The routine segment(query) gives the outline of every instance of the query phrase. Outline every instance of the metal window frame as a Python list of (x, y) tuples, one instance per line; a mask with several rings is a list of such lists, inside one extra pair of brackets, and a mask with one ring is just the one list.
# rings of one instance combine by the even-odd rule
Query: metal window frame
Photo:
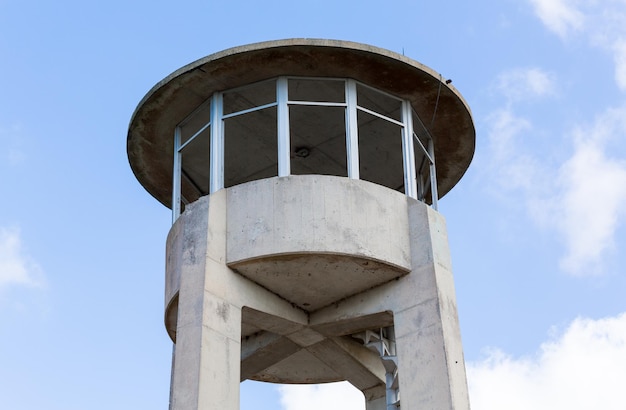
[[(360, 180), (360, 169), (358, 123), (358, 112), (361, 111), (401, 127), (402, 131), (402, 150), (405, 194), (412, 198), (424, 201), (427, 188), (431, 190), (432, 207), (437, 211), (438, 197), (433, 138), (425, 127), (409, 101), (349, 78), (282, 76), (258, 82), (275, 81), (276, 98), (273, 102), (223, 115), (224, 94), (248, 87), (250, 84), (220, 92), (216, 92), (175, 127), (174, 134), (174, 151), (172, 193), (172, 213), (173, 223), (180, 215), (183, 201), (182, 192), (182, 150), (209, 127), (210, 134), (209, 195), (224, 188), (224, 168), (225, 164), (224, 151), (224, 120), (268, 108), (277, 107), (277, 127), (278, 177), (285, 177), (291, 175), (289, 107), (293, 105), (310, 106), (345, 107), (345, 124), (347, 167), (348, 178)], [(289, 79), (296, 79), (344, 82), (345, 102), (333, 102), (289, 100)], [(401, 102), (401, 121), (397, 120), (375, 111), (358, 105), (358, 95), (357, 86), (363, 87), (385, 96)], [(181, 145), (182, 127), (210, 103), (210, 120)], [(417, 168), (415, 153), (415, 140), (424, 155), (424, 159), (428, 161), (430, 177), (428, 181), (424, 181), (423, 162)], [(425, 133), (428, 143), (425, 147), (414, 128), (414, 121), (417, 121)]]
[[(274, 82), (278, 81), (276, 77), (268, 79), (254, 82), (228, 89), (221, 92), (223, 96), (231, 93), (240, 91), (260, 84)], [(245, 111), (250, 110), (248, 109), (238, 111), (225, 114), (223, 114), (225, 119), (233, 115), (241, 114)], [(254, 110), (258, 109), (261, 107), (265, 107), (266, 105), (277, 104), (275, 99), (273, 102), (261, 105), (262, 106), (255, 106), (250, 109)], [(222, 113), (224, 112), (222, 108)], [(276, 84), (273, 85), (276, 87)]]
[(180, 148), (181, 132), (181, 124), (175, 127), (174, 138), (174, 149), (172, 189), (172, 224), (177, 220), (181, 212), (181, 191), (182, 159), (182, 153)]
[(438, 210), (438, 200), (439, 198), (438, 193), (435, 155), (433, 138), (417, 113), (412, 108), (412, 113), (414, 116), (414, 120), (418, 122), (421, 128), (424, 132), (427, 140), (427, 147), (424, 147), (421, 141), (416, 133), (414, 133), (414, 138), (418, 141), (421, 148), (429, 162), (429, 168), (430, 179), (429, 183), (431, 192), (431, 206), (434, 210)]
[[(211, 124), (210, 120), (208, 123), (207, 123), (203, 126), (195, 133), (184, 143), (181, 146), (180, 142), (182, 138), (182, 133), (181, 135), (177, 144), (175, 145), (180, 145), (177, 150), (180, 152), (191, 142), (199, 135), (207, 129)], [(178, 126), (177, 128), (181, 128), (183, 127)]]
[(345, 84), (346, 90), (346, 96), (347, 110), (345, 118), (346, 120), (346, 143), (348, 174), (349, 179), (360, 179), (360, 165), (359, 158), (358, 135), (357, 99), (356, 86), (356, 81), (352, 79), (347, 79)]
[(221, 116), (222, 120), (230, 119), (230, 118), (238, 116), (247, 114), (252, 112), (259, 111), (264, 109), (273, 107), (278, 105), (277, 102), (272, 102), (274, 103), (270, 103), (255, 107), (235, 112), (223, 115)]
[(405, 194), (412, 198), (417, 199), (417, 189), (416, 176), (415, 159), (413, 143), (413, 130), (412, 109), (409, 101), (403, 100), (402, 103), (402, 117), (404, 124), (402, 128), (403, 166), (404, 164), (404, 178)]
[(224, 188), (224, 155), (223, 110), (223, 92), (216, 92), (212, 95), (211, 110), (211, 124), (210, 151), (209, 194), (214, 193)]
[(276, 100), (278, 105), (277, 110), (277, 130), (278, 160), (278, 176), (281, 177), (289, 176), (291, 172), (290, 155), (290, 129), (289, 118), (288, 95), (288, 77), (282, 76), (277, 79), (276, 96)]

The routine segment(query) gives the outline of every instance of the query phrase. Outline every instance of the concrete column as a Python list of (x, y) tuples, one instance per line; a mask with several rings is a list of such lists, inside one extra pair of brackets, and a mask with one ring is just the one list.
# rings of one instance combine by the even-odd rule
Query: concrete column
[(367, 401), (366, 402), (366, 410), (387, 410), (386, 403), (386, 398), (384, 397), (380, 397), (380, 398)]
[[(415, 206), (409, 208), (410, 218), (415, 221), (412, 232), (412, 256), (414, 268), (410, 275), (417, 279), (411, 290), (414, 294), (416, 303), (411, 306), (398, 306), (394, 312), (394, 320), (396, 335), (396, 352), (398, 360), (401, 406), (408, 409), (431, 408), (457, 410), (469, 410), (469, 404), (463, 355), (457, 315), (455, 297), (445, 223), (441, 215), (431, 210)], [(425, 244), (430, 244), (430, 252), (424, 252)], [(425, 211), (426, 218), (421, 217)]]
[(202, 206), (188, 206), (183, 233), (183, 251), (182, 255), (177, 326), (176, 331), (176, 353), (172, 378), (172, 395), (170, 405), (170, 410), (239, 410), (239, 402), (241, 335), (241, 308), (212, 293), (211, 284), (212, 264), (207, 264), (207, 260), (215, 250), (224, 247), (217, 244), (210, 244), (208, 239), (224, 243), (224, 239), (214, 235), (206, 229), (210, 210), (206, 203)]
[(202, 318), (185, 325), (179, 324), (177, 332), (177, 350), (172, 385), (171, 410), (239, 410), (240, 360), (240, 332), (235, 329), (240, 328), (241, 310), (207, 293), (197, 303), (203, 306)]

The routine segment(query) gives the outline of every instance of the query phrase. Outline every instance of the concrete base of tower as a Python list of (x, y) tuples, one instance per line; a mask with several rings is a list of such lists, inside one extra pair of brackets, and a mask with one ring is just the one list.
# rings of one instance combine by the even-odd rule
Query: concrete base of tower
[(364, 392), (368, 410), (385, 410), (386, 371), (379, 354), (366, 346), (355, 334), (394, 326), (401, 402), (402, 408), (470, 409), (444, 218), (427, 206), (394, 191), (368, 182), (329, 176), (308, 175), (260, 180), (226, 189), (192, 203), (172, 227), (167, 243), (166, 326), (175, 343), (170, 410), (220, 409), (239, 410), (239, 382), (246, 379), (285, 383), (317, 383), (346, 380)]

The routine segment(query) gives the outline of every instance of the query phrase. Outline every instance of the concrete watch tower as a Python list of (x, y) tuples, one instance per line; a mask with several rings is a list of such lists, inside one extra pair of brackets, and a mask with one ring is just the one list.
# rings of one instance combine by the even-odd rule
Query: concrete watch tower
[(470, 409), (445, 222), (436, 209), (438, 200), (454, 187), (468, 168), (474, 152), (475, 132), (470, 110), (460, 93), (435, 71), (399, 54), (367, 45), (335, 40), (291, 39), (235, 47), (201, 59), (179, 69), (154, 86), (140, 102), (130, 122), (127, 144), (129, 162), (138, 180), (152, 196), (173, 211), (173, 224), (167, 239), (165, 302), (165, 327), (174, 344), (170, 410), (239, 410), (239, 383), (246, 379), (282, 383), (322, 383), (346, 380), (363, 392), (367, 410)]

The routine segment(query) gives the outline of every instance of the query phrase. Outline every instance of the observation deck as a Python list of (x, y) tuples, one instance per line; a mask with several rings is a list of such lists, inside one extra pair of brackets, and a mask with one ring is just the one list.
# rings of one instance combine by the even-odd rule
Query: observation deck
[(233, 48), (205, 57), (179, 69), (153, 87), (141, 101), (131, 119), (127, 143), (130, 164), (140, 183), (160, 202), (172, 209), (174, 221), (189, 203), (218, 190), (262, 178), (309, 174), (333, 175), (370, 181), (404, 193), (408, 196), (433, 205), (455, 185), (466, 171), (474, 153), (475, 133), (469, 108), (457, 90), (433, 70), (404, 56), (372, 46), (337, 40), (292, 39), (266, 42)]

